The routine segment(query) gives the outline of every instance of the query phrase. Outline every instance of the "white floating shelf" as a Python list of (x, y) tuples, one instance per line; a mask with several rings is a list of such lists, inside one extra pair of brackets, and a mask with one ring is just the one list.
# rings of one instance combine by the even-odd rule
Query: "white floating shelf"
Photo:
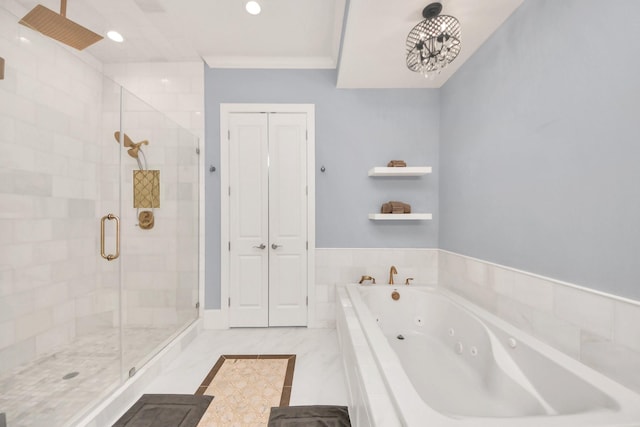
[(368, 173), (369, 176), (419, 176), (432, 173), (432, 167), (375, 167), (370, 169)]
[(432, 220), (432, 213), (422, 213), (400, 214), (391, 214), (373, 213), (369, 215), (369, 219), (372, 220)]

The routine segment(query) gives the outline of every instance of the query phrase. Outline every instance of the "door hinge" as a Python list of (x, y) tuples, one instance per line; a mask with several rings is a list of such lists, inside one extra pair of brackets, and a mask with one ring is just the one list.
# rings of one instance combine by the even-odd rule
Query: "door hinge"
[(308, 186), (306, 186), (305, 189), (305, 195), (308, 195)]
[(308, 130), (305, 130), (305, 138), (308, 142)]
[(308, 303), (308, 295), (306, 298), (306, 306), (310, 305)]
[(229, 185), (228, 190), (228, 194), (230, 197), (231, 193), (231, 188)]
[(231, 305), (231, 301), (229, 296), (228, 301), (228, 307), (232, 306)]
[(196, 302), (195, 307), (197, 309), (199, 309), (200, 305), (200, 303), (198, 302)]
[(228, 140), (230, 140), (230, 130), (228, 130)]
[(309, 248), (309, 244), (307, 240), (306, 242), (306, 250), (310, 249)]
[(229, 240), (228, 245), (228, 249), (230, 252), (231, 248), (231, 243)]

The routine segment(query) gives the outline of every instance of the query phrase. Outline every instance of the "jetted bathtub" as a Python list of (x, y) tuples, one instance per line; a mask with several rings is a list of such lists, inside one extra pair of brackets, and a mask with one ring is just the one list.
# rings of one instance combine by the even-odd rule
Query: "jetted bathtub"
[(575, 427), (598, 426), (640, 426), (640, 395), (615, 382), (452, 293), (426, 286), (346, 285), (337, 289), (337, 326), (350, 395), (350, 413), (353, 426), (436, 426), (521, 427), (560, 426)]

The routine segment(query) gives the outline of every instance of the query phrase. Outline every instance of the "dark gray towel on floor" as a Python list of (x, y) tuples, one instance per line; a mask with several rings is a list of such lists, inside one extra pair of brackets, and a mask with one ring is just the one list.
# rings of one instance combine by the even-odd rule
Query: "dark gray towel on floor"
[(292, 427), (296, 426), (315, 427), (351, 427), (347, 406), (339, 406), (313, 405), (313, 406), (272, 407), (268, 423), (268, 427)]
[(144, 394), (112, 427), (196, 427), (214, 396), (200, 395), (158, 394)]

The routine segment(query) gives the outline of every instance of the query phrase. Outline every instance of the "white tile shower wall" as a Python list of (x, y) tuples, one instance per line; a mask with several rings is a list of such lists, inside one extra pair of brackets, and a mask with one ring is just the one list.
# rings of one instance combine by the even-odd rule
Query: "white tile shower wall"
[(162, 112), (181, 126), (195, 134), (203, 141), (204, 137), (204, 66), (202, 62), (179, 62), (177, 63), (139, 63), (105, 64), (103, 68), (105, 75), (109, 76), (128, 90), (156, 109)]
[[(164, 192), (163, 201), (170, 200), (172, 204), (162, 206), (178, 212), (178, 229), (171, 232), (178, 233), (177, 244), (157, 245), (160, 249), (170, 248), (178, 255), (176, 271), (169, 272), (165, 269), (163, 274), (149, 269), (131, 272), (131, 274), (162, 276), (165, 280), (177, 274), (178, 291), (175, 297), (179, 306), (191, 316), (194, 303), (199, 300), (198, 289), (194, 290), (192, 284), (198, 281), (198, 271), (193, 269), (197, 264), (199, 254), (193, 243), (199, 234), (203, 240), (203, 230), (199, 229), (197, 206), (197, 198), (204, 196), (203, 177), (198, 177), (197, 171), (202, 168), (194, 154), (195, 147), (189, 135), (177, 130), (180, 136), (178, 145), (162, 150), (151, 150), (155, 164), (164, 164), (161, 174), (163, 183), (169, 183), (169, 187), (160, 189)], [(179, 62), (175, 63), (139, 63), (105, 64), (103, 68), (105, 73), (137, 97), (198, 137), (200, 141), (200, 147), (204, 146), (204, 66), (202, 62)], [(168, 321), (176, 315), (163, 313), (163, 307), (157, 307), (157, 301), (168, 296), (160, 291), (154, 291), (156, 296), (148, 300), (131, 295), (131, 309), (126, 315), (129, 320), (136, 322), (152, 318), (156, 324)], [(152, 128), (154, 114), (142, 114), (130, 123), (141, 128)], [(125, 109), (137, 110), (131, 96)], [(157, 289), (157, 279), (145, 289)], [(143, 283), (125, 277), (130, 284)], [(203, 264), (199, 271), (203, 278)], [(141, 310), (134, 310), (137, 305)], [(144, 105), (140, 107), (145, 111)]]
[(80, 311), (87, 316), (95, 313), (86, 305), (98, 287), (96, 257), (97, 242), (94, 217), (97, 209), (98, 168), (95, 145), (99, 137), (102, 83), (103, 79), (99, 65), (89, 56), (74, 52), (19, 24), (17, 17), (27, 12), (17, 1), (5, 0), (0, 9), (0, 48), (6, 61), (5, 79), (0, 82), (0, 232), (0, 350), (0, 373), (63, 346), (76, 336)]
[(357, 283), (362, 275), (373, 276), (378, 284), (388, 283), (390, 269), (392, 265), (396, 267), (398, 272), (394, 280), (396, 284), (403, 284), (407, 278), (413, 278), (413, 285), (436, 285), (438, 281), (438, 249), (380, 249), (358, 248), (317, 248), (315, 252), (315, 318), (312, 323), (318, 327), (335, 327), (335, 290), (337, 284)]
[(440, 285), (450, 289), (520, 328), (632, 389), (640, 391), (640, 303), (593, 291), (574, 285), (522, 271), (445, 251), (440, 251), (439, 274)]
[(123, 241), (122, 245), (123, 281), (123, 321), (125, 326), (164, 328), (170, 325), (182, 325), (193, 319), (198, 298), (197, 289), (198, 247), (198, 157), (196, 153), (196, 138), (145, 104), (134, 99), (126, 93), (124, 99), (123, 130), (136, 141), (148, 139), (149, 143), (143, 147), (148, 168), (160, 172), (160, 207), (152, 209), (155, 220), (153, 228), (145, 230), (138, 226), (138, 212), (133, 206), (133, 171), (139, 168), (134, 158), (124, 156), (122, 166), (123, 180), (121, 213)]

